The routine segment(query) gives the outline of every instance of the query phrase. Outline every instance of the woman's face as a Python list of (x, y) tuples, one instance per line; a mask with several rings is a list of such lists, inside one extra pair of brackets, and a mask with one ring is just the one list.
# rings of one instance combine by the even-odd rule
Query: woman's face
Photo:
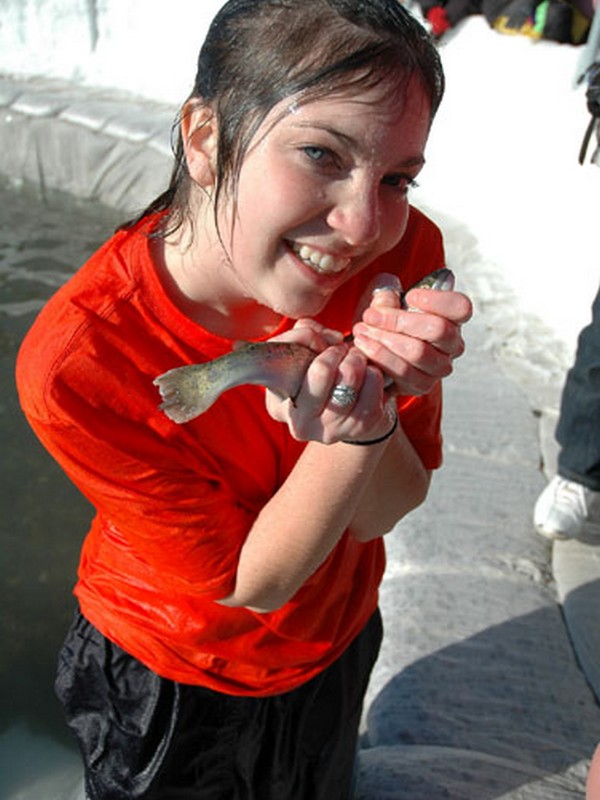
[(240, 172), (235, 201), (225, 198), (219, 215), (220, 234), (228, 255), (230, 276), (241, 294), (274, 311), (293, 318), (313, 316), (323, 308), (335, 290), (376, 258), (396, 245), (405, 232), (408, 216), (408, 190), (424, 163), (424, 150), (430, 124), (430, 104), (420, 81), (413, 79), (394, 92), (377, 89), (341, 93), (296, 106), (285, 100), (270, 112), (252, 141)]

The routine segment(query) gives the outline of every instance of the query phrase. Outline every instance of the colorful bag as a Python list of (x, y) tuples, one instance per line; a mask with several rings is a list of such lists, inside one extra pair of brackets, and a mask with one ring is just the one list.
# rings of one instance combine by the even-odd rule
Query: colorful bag
[(489, 24), (500, 33), (525, 35), (535, 39), (541, 39), (576, 45), (583, 44), (587, 39), (590, 27), (590, 20), (576, 5), (568, 0), (518, 0), (483, 0), (483, 12)]

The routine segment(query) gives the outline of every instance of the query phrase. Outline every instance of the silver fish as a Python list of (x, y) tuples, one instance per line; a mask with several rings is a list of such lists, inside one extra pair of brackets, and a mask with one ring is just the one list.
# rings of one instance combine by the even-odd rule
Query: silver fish
[[(189, 365), (173, 369), (157, 377), (153, 382), (158, 388), (163, 401), (159, 408), (175, 423), (185, 423), (205, 412), (226, 391), (236, 386), (251, 384), (264, 386), (281, 396), (294, 398), (298, 393), (306, 370), (316, 355), (314, 351), (302, 344), (281, 342), (248, 343), (229, 353), (206, 363)], [(431, 273), (411, 288), (428, 288), (440, 290), (451, 290), (454, 286), (454, 275), (448, 268), (442, 268)]]
[[(432, 272), (413, 285), (410, 289), (421, 288), (435, 289), (441, 291), (450, 291), (454, 289), (455, 283), (455, 277), (453, 272), (449, 269), (445, 267), (436, 270)], [(402, 296), (402, 302), (406, 293), (405, 291)]]

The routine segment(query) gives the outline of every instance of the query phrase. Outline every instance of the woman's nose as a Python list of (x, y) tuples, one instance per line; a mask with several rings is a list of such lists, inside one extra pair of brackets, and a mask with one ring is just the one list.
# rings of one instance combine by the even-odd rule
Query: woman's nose
[(373, 244), (379, 238), (381, 230), (381, 210), (379, 200), (379, 185), (367, 185), (363, 183), (345, 186), (337, 198), (335, 204), (329, 212), (328, 224), (341, 235), (346, 243), (352, 246), (361, 246)]

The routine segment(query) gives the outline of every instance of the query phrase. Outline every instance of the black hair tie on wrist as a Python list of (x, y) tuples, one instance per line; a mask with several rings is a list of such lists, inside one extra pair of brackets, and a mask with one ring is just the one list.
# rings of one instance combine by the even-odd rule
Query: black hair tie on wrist
[(380, 437), (375, 439), (363, 441), (346, 440), (342, 440), (343, 443), (348, 444), (360, 446), (369, 446), (378, 444), (383, 442), (390, 438), (395, 432), (398, 426), (399, 422), (398, 414), (396, 414), (393, 424), (391, 428), (387, 433)]

